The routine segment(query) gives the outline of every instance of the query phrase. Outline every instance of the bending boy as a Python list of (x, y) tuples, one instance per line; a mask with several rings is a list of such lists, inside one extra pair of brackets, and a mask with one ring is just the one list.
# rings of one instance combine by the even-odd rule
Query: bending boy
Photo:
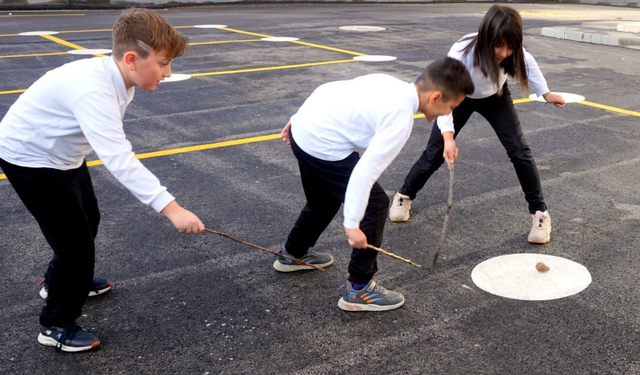
[[(450, 113), (474, 88), (467, 70), (460, 62), (450, 58), (444, 58), (431, 63), (414, 83), (405, 82), (386, 74), (370, 74), (350, 80), (327, 83), (317, 88), (305, 102), (282, 131), (283, 140), (290, 145), (299, 165), (302, 182), (307, 202), (280, 252), (322, 267), (331, 266), (333, 256), (309, 251), (344, 203), (344, 228), (349, 244), (353, 249), (348, 269), (350, 275), (345, 285), (344, 294), (338, 303), (340, 309), (352, 311), (376, 311), (396, 309), (404, 304), (404, 298), (400, 293), (388, 291), (372, 280), (377, 271), (376, 250), (367, 249), (367, 243), (380, 247), (389, 203), (388, 196), (376, 181), (399, 153), (410, 136), (416, 111), (424, 113), (429, 121), (433, 121), (437, 116)], [(309, 269), (290, 260), (278, 258), (273, 265), (277, 271), (287, 272)], [(367, 149), (361, 157), (355, 149)]]
[(148, 91), (154, 91), (161, 80), (171, 75), (171, 62), (187, 48), (187, 39), (177, 33), (166, 20), (155, 12), (144, 9), (132, 9), (122, 14), (114, 26), (112, 57), (85, 59), (66, 64), (49, 72), (38, 80), (13, 104), (0, 124), (0, 165), (21, 200), (37, 221), (54, 254), (46, 272), (42, 295), (46, 297), (46, 304), (41, 313), (39, 342), (63, 351), (74, 352), (92, 349), (99, 345), (99, 339), (75, 323), (87, 296), (109, 291), (112, 284), (101, 278), (94, 278), (95, 239), (100, 218), (99, 210), (85, 158), (91, 151), (95, 152), (110, 172), (139, 200), (165, 215), (181, 233), (201, 233), (205, 227), (197, 216), (181, 207), (157, 178), (137, 160), (123, 130), (123, 116), (137, 86)]

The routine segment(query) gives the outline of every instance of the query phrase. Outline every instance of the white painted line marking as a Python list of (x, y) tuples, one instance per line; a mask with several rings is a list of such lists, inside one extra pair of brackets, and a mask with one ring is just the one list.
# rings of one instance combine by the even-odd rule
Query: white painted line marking
[[(489, 259), (477, 265), (473, 270), (471, 276), (474, 283), (480, 288), (490, 293), (503, 297), (522, 300), (551, 300), (570, 296), (578, 293), (585, 289), (592, 281), (590, 273), (584, 266), (564, 258), (549, 255), (524, 253), (526, 254), (518, 254), (504, 255)], [(535, 264), (542, 261), (549, 267), (549, 271), (543, 273), (536, 270)]]
[(354, 60), (369, 62), (375, 62), (392, 61), (397, 59), (397, 58), (393, 56), (379, 55), (365, 55), (363, 56), (358, 56), (354, 57)]
[(169, 77), (165, 78), (162, 82), (161, 80), (162, 83), (169, 82), (174, 82), (187, 80), (191, 78), (191, 76), (187, 74), (182, 74), (174, 73)]
[(25, 32), (19, 33), (19, 35), (24, 36), (31, 36), (50, 35), (54, 35), (59, 33), (60, 32), (52, 31), (32, 31), (30, 32)]
[[(552, 92), (553, 94), (557, 94), (561, 96), (562, 96), (566, 103), (573, 103), (580, 102), (585, 100), (585, 97), (577, 94), (561, 92)], [(538, 96), (535, 94), (530, 94), (529, 98), (534, 100), (540, 102), (546, 103), (546, 101), (542, 96)]]
[(68, 51), (69, 54), (80, 55), (85, 55), (104, 54), (108, 54), (112, 52), (112, 50), (110, 49), (75, 49), (77, 50), (72, 50)]
[(387, 29), (383, 27), (371, 26), (363, 26), (357, 25), (359, 26), (342, 26), (338, 28), (341, 30), (348, 31), (369, 32), (382, 31)]
[(195, 28), (226, 28), (227, 26), (227, 25), (209, 24), (204, 24), (202, 25), (194, 25)]
[(261, 40), (265, 41), (274, 42), (286, 42), (299, 40), (299, 38), (289, 37), (270, 37), (268, 38), (262, 38)]

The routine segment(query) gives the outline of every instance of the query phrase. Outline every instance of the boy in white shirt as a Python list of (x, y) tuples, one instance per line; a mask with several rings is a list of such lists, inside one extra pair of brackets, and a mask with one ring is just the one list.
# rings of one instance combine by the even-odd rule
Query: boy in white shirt
[[(371, 74), (350, 80), (327, 83), (317, 88), (305, 102), (282, 131), (283, 140), (290, 146), (298, 161), (307, 202), (280, 252), (322, 267), (328, 267), (334, 262), (331, 255), (309, 251), (344, 203), (344, 226), (349, 245), (353, 248), (344, 294), (338, 304), (339, 308), (349, 311), (379, 311), (396, 309), (404, 304), (404, 298), (400, 293), (388, 291), (375, 283), (373, 277), (377, 270), (377, 251), (367, 248), (367, 243), (379, 248), (390, 201), (377, 180), (402, 149), (412, 130), (414, 113), (421, 111), (431, 122), (439, 115), (449, 114), (473, 89), (471, 78), (462, 63), (450, 58), (434, 61), (414, 83), (405, 82), (385, 74)], [(279, 258), (274, 263), (274, 268), (282, 273), (310, 269), (289, 259)], [(355, 149), (366, 149), (361, 157)]]
[(45, 74), (17, 99), (0, 123), (0, 166), (22, 201), (37, 221), (54, 254), (46, 273), (42, 294), (46, 299), (46, 305), (41, 311), (39, 343), (64, 351), (75, 352), (96, 348), (100, 342), (94, 335), (75, 324), (87, 296), (107, 292), (113, 284), (101, 278), (94, 278), (95, 240), (100, 215), (85, 157), (93, 150), (113, 175), (141, 201), (166, 216), (181, 233), (202, 233), (204, 225), (197, 216), (180, 206), (157, 178), (137, 160), (123, 130), (123, 117), (127, 106), (133, 98), (135, 85), (147, 91), (154, 91), (161, 81), (171, 75), (171, 62), (187, 49), (187, 39), (175, 31), (167, 21), (154, 11), (134, 8), (123, 13), (114, 26), (112, 57), (85, 59), (66, 64)]

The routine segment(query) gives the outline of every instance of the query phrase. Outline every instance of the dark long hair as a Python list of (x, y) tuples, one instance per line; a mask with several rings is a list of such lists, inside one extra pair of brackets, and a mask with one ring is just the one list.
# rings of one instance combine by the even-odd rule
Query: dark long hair
[[(487, 12), (480, 24), (477, 36), (471, 37), (472, 41), (464, 48), (464, 55), (468, 54), (474, 47), (474, 65), (480, 68), (484, 75), (490, 79), (495, 85), (499, 84), (500, 67), (502, 67), (507, 75), (518, 79), (523, 95), (529, 90), (523, 46), (522, 20), (518, 12), (509, 7), (494, 4)], [(512, 55), (503, 60), (499, 65), (496, 60), (495, 47), (506, 45), (513, 50)]]

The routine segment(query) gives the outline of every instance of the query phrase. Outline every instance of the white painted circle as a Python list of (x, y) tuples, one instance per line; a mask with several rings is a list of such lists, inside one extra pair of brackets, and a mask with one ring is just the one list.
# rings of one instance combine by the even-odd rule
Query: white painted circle
[[(549, 255), (524, 253), (505, 255), (489, 259), (477, 265), (471, 273), (472, 280), (478, 287), (490, 293), (503, 297), (521, 300), (532, 300), (536, 301), (557, 299), (577, 294), (586, 288), (592, 281), (590, 273), (584, 266), (564, 258)], [(535, 266), (538, 262), (544, 262), (549, 268), (548, 272), (538, 272)]]
[(223, 28), (227, 27), (227, 25), (211, 24), (204, 24), (202, 25), (194, 25), (195, 28)]
[[(585, 97), (577, 94), (561, 92), (553, 92), (551, 93), (556, 94), (562, 96), (566, 103), (573, 103), (580, 102), (585, 100)], [(546, 103), (546, 101), (542, 96), (538, 96), (535, 94), (530, 94), (529, 98), (539, 102), (543, 102)]]
[(370, 62), (374, 62), (391, 61), (396, 60), (397, 58), (393, 56), (379, 55), (365, 55), (363, 56), (357, 56), (353, 58), (354, 60)]
[(160, 82), (174, 82), (187, 80), (191, 78), (191, 76), (187, 74), (181, 74), (175, 73), (168, 77), (166, 78), (162, 81)]
[(59, 33), (60, 32), (52, 31), (32, 31), (30, 32), (25, 32), (19, 33), (19, 35), (24, 36), (31, 36), (50, 35), (54, 35)]
[(386, 30), (387, 29), (383, 27), (371, 26), (364, 26), (359, 25), (355, 26), (343, 26), (339, 27), (340, 30), (351, 31), (365, 32), (380, 31)]
[(299, 40), (299, 38), (289, 37), (269, 37), (267, 38), (262, 38), (261, 40), (265, 41), (274, 42), (286, 42)]
[(68, 51), (69, 54), (80, 55), (88, 55), (103, 54), (107, 54), (112, 52), (112, 50), (110, 49), (75, 49), (77, 50), (72, 50)]

